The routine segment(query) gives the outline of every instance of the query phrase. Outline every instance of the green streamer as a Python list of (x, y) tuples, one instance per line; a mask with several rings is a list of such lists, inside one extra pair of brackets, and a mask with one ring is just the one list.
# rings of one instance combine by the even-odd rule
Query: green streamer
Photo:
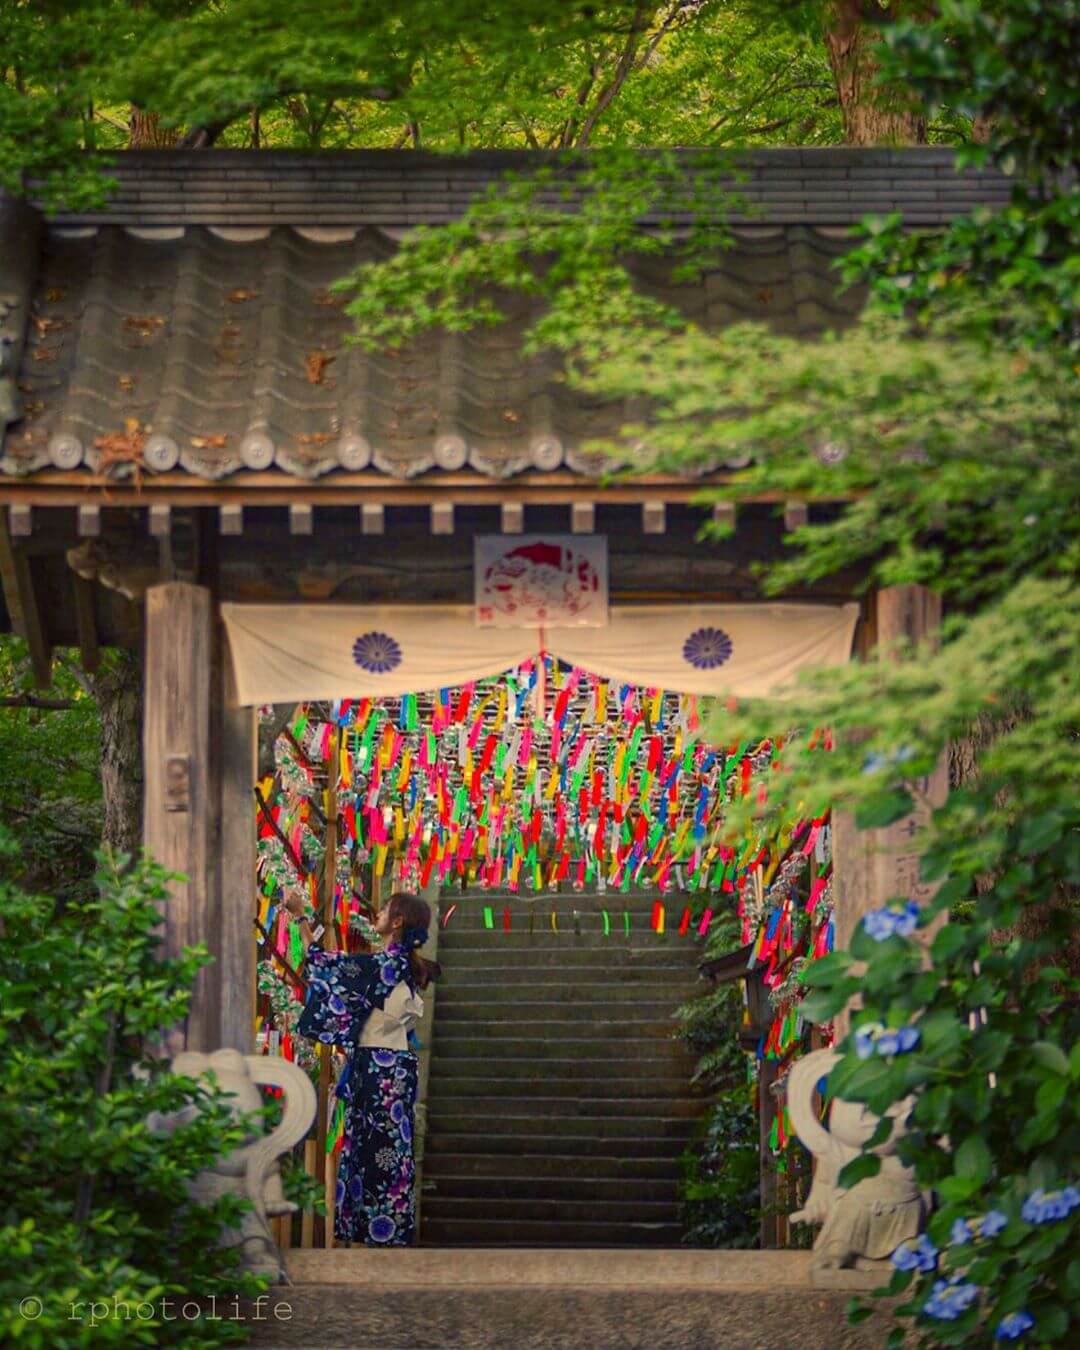
[(610, 919), (608, 911), (605, 908), (602, 912), (604, 935), (606, 937), (610, 936)]
[(631, 929), (630, 912), (625, 910), (623, 912), (624, 930), (625, 936), (629, 938)]
[(485, 929), (493, 929), (494, 925), (493, 910), (491, 906), (485, 906), (483, 911), (484, 923)]

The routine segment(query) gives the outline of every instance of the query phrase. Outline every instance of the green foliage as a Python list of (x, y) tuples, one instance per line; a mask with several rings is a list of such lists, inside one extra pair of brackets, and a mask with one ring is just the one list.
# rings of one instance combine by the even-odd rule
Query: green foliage
[(69, 707), (33, 707), (35, 692), (24, 640), (6, 634), (0, 638), (0, 692), (9, 699), (27, 701), (29, 706), (0, 708), (0, 823), (15, 847), (0, 859), (0, 875), (16, 879), (29, 890), (48, 892), (61, 903), (88, 893), (95, 866), (93, 853), (101, 837), (100, 720), (96, 702), (82, 687), (71, 666), (59, 660), (55, 665), (53, 686), (43, 698)]
[(698, 1134), (683, 1156), (684, 1180), (682, 1184), (684, 1243), (699, 1248), (749, 1248), (757, 1246), (760, 1208), (758, 1119), (748, 1088), (744, 1085), (721, 1092), (711, 1105)]
[[(187, 1201), (184, 1184), (246, 1136), (217, 1088), (169, 1073), (148, 1049), (160, 1029), (186, 1016), (196, 970), (208, 960), (202, 948), (187, 948), (178, 959), (159, 960), (160, 906), (171, 878), (153, 863), (101, 856), (95, 897), (65, 906), (0, 883), (0, 1053), (4, 1066), (4, 1092), (0, 1098), (0, 1145), (5, 1159), (0, 1204), (0, 1247), (6, 1255), (0, 1278), (0, 1341), (45, 1349), (120, 1343), (209, 1345), (242, 1338), (235, 1320), (186, 1321), (162, 1312), (161, 1299), (256, 1294), (263, 1285), (238, 1269), (235, 1255), (214, 1245), (221, 1227), (237, 1222), (240, 1202), (229, 1198), (203, 1208)], [(166, 1135), (152, 1130), (147, 1116), (196, 1106), (191, 1119)], [(153, 1316), (124, 1317), (123, 1304), (155, 1305)], [(30, 1321), (18, 1311), (22, 1299), (38, 1299), (40, 1315)], [(120, 1314), (90, 1316), (89, 1304), (116, 1306)]]
[(907, 18), (888, 29), (881, 61), (886, 78), (901, 79), (918, 92), (932, 110), (946, 104), (988, 127), (988, 139), (962, 148), (961, 163), (994, 162), (1018, 177), (1012, 210), (996, 213), (976, 212), (955, 222), (940, 235), (904, 236), (894, 220), (875, 230), (850, 261), (849, 273), (870, 281), (878, 295), (897, 313), (918, 305), (936, 313), (954, 300), (964, 303), (977, 294), (991, 315), (999, 304), (1009, 312), (1020, 296), (1034, 321), (1014, 326), (1015, 338), (1076, 340), (1075, 317), (1080, 267), (1080, 198), (1073, 174), (1080, 150), (1075, 112), (1075, 39), (1080, 10), (1076, 0), (943, 0), (931, 22)]
[(83, 151), (124, 148), (129, 107), (134, 104), (195, 144), (325, 149), (406, 146), (452, 152), (469, 148), (575, 149), (598, 146), (770, 144), (784, 139), (828, 143), (840, 137), (836, 96), (820, 35), (744, 0), (613, 0), (600, 4), (551, 4), (549, 0), (404, 0), (392, 6), (349, 0), (330, 7), (310, 0), (23, 0), (0, 10), (0, 182), (17, 192), (28, 176), (46, 200), (74, 205), (100, 201), (109, 181)]

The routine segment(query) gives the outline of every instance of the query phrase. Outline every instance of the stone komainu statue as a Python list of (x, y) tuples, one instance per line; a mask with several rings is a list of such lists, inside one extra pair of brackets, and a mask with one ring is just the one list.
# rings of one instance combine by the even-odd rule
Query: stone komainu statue
[[(306, 1072), (282, 1058), (243, 1054), (230, 1048), (207, 1054), (184, 1051), (171, 1060), (171, 1071), (194, 1079), (212, 1072), (222, 1090), (235, 1098), (234, 1114), (238, 1117), (260, 1110), (263, 1104), (258, 1085), (278, 1086), (285, 1093), (282, 1121), (268, 1133), (257, 1133), (188, 1184), (191, 1199), (209, 1203), (227, 1194), (249, 1199), (253, 1207), (244, 1216), (239, 1229), (222, 1234), (222, 1246), (241, 1245), (245, 1266), (276, 1281), (284, 1276), (282, 1259), (270, 1233), (268, 1217), (294, 1212), (297, 1207), (284, 1197), (277, 1160), (308, 1134), (316, 1111), (316, 1092)], [(153, 1113), (149, 1121), (151, 1128), (170, 1132), (191, 1119), (198, 1108), (193, 1105), (171, 1114)]]
[(804, 1209), (791, 1215), (791, 1222), (823, 1224), (815, 1243), (813, 1265), (819, 1271), (853, 1268), (873, 1271), (905, 1240), (915, 1237), (923, 1228), (928, 1206), (912, 1171), (896, 1157), (897, 1141), (904, 1131), (903, 1122), (911, 1108), (912, 1098), (895, 1105), (888, 1114), (896, 1120), (890, 1139), (872, 1151), (883, 1160), (879, 1173), (846, 1189), (837, 1186), (837, 1177), (842, 1168), (862, 1152), (862, 1144), (872, 1136), (879, 1119), (859, 1103), (833, 1100), (825, 1128), (814, 1109), (813, 1097), (818, 1081), (829, 1072), (839, 1058), (832, 1050), (819, 1050), (796, 1062), (788, 1079), (787, 1105), (794, 1129), (816, 1161), (814, 1180)]

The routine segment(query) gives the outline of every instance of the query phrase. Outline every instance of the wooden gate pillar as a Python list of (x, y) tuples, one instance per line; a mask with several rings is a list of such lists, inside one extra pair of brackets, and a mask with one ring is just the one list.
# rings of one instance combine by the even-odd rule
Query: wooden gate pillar
[[(212, 656), (211, 595), (207, 589), (178, 581), (149, 588), (146, 597), (144, 685), (144, 846), (155, 861), (187, 879), (171, 883), (164, 907), (164, 955), (175, 958), (185, 945), (204, 941), (213, 953), (219, 948), (209, 843), (213, 800), (210, 760), (210, 701)], [(188, 1018), (166, 1034), (164, 1047), (171, 1055), (182, 1049), (208, 1051), (217, 1048), (219, 1019), (216, 992), (218, 982), (211, 965), (199, 972)]]
[[(883, 829), (857, 830), (850, 813), (838, 812), (834, 822), (835, 947), (847, 948), (856, 927), (866, 912), (880, 907), (892, 896), (906, 896), (925, 904), (932, 898), (937, 885), (919, 880), (919, 853), (913, 841), (933, 809), (945, 803), (948, 787), (947, 755), (942, 756), (933, 773), (913, 784), (919, 800), (913, 813)], [(879, 659), (889, 660), (899, 641), (923, 642), (934, 637), (941, 625), (941, 601), (938, 595), (921, 586), (909, 585), (881, 589), (876, 596), (876, 640)], [(847, 1032), (848, 1013), (839, 1014), (836, 1023), (838, 1038)]]
[(223, 625), (219, 621), (215, 688), (220, 697), (212, 699), (215, 733), (219, 735), (218, 796), (215, 881), (220, 922), (220, 946), (215, 970), (219, 985), (219, 1044), (246, 1053), (254, 1053), (255, 970), (256, 954), (254, 934), (256, 867), (256, 833), (253, 791), (257, 776), (257, 715), (254, 707), (237, 705)]

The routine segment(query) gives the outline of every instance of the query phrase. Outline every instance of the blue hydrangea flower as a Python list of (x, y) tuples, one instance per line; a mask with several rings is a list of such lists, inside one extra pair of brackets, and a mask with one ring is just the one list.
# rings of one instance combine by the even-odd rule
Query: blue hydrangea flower
[(1069, 1186), (1060, 1190), (1047, 1192), (1040, 1188), (1036, 1189), (1025, 1201), (1021, 1211), (1022, 1218), (1029, 1223), (1038, 1224), (1053, 1222), (1066, 1218), (1076, 1208), (1080, 1205), (1080, 1189), (1074, 1186)]
[(864, 930), (874, 941), (881, 942), (886, 940), (895, 933), (895, 925), (893, 913), (888, 908), (869, 912), (863, 917), (862, 924)]
[(914, 900), (908, 900), (903, 909), (897, 914), (894, 927), (894, 931), (900, 936), (906, 937), (911, 935), (916, 927), (920, 911), (918, 903)]
[(915, 1027), (907, 1026), (900, 1028), (897, 1032), (898, 1049), (896, 1053), (907, 1053), (916, 1048), (921, 1039), (921, 1032)]
[(950, 1233), (950, 1243), (955, 1246), (964, 1245), (972, 1241), (971, 1221), (959, 1218), (954, 1221)]
[(1007, 1217), (1002, 1211), (990, 1210), (978, 1220), (979, 1234), (982, 1238), (993, 1238), (1007, 1226)]
[(1024, 1309), (1004, 1316), (995, 1332), (995, 1340), (1017, 1340), (1035, 1326), (1035, 1318)]
[(958, 1319), (972, 1304), (978, 1298), (979, 1290), (975, 1284), (963, 1281), (962, 1276), (954, 1276), (949, 1281), (941, 1280), (935, 1281), (932, 1292), (923, 1309), (926, 1315), (937, 1320), (953, 1321)]
[(380, 1048), (373, 1050), (373, 1060), (375, 1064), (381, 1067), (389, 1067), (394, 1065), (396, 1061), (395, 1051), (387, 1049)]
[(868, 1059), (874, 1054), (877, 1039), (886, 1031), (882, 1023), (871, 1023), (863, 1025), (856, 1029), (854, 1042), (856, 1055), (860, 1059)]
[(728, 634), (721, 629), (710, 627), (704, 627), (696, 630), (687, 637), (683, 647), (683, 659), (698, 670), (714, 669), (729, 660), (733, 652), (733, 644)]
[(863, 918), (862, 924), (865, 932), (875, 941), (882, 942), (894, 935), (906, 937), (911, 935), (916, 928), (920, 911), (916, 901), (910, 899), (901, 910), (886, 908), (868, 912)]
[(901, 1244), (894, 1251), (891, 1258), (893, 1265), (901, 1271), (915, 1270), (921, 1273), (929, 1273), (936, 1268), (938, 1251), (926, 1233), (922, 1233), (912, 1242), (908, 1241)]
[(354, 662), (363, 669), (375, 674), (383, 674), (393, 670), (402, 662), (402, 651), (398, 642), (387, 633), (375, 629), (358, 637), (353, 644), (352, 653)]
[(859, 1059), (867, 1059), (876, 1054), (882, 1056), (891, 1056), (909, 1052), (919, 1044), (922, 1035), (917, 1028), (909, 1026), (896, 1029), (886, 1028), (882, 1023), (871, 1023), (859, 1027), (855, 1033), (855, 1053)]

